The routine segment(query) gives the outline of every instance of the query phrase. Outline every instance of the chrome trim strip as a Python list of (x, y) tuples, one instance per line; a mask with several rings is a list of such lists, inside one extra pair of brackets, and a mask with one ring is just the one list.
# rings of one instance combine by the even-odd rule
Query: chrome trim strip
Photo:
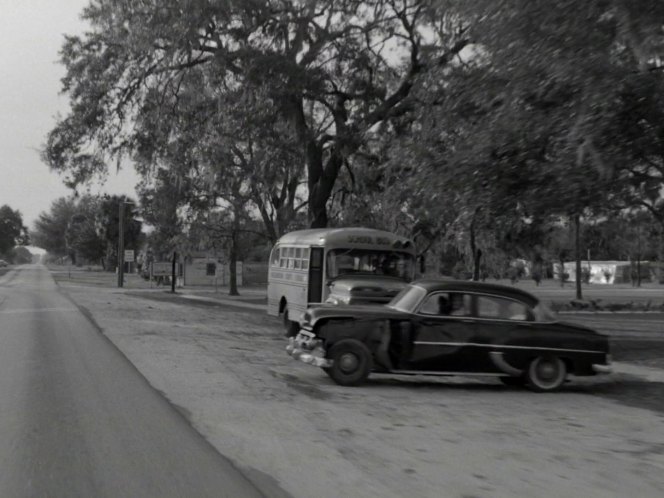
[(523, 370), (518, 369), (508, 364), (503, 357), (503, 352), (492, 351), (489, 354), (494, 365), (500, 370), (510, 375), (515, 376), (519, 376), (523, 374)]
[(449, 315), (442, 315), (426, 314), (417, 312), (419, 313), (412, 313), (420, 317), (441, 319), (442, 320), (454, 320), (456, 321), (464, 319), (467, 321), (488, 322), (497, 322), (523, 326), (526, 325), (532, 325), (536, 324), (541, 325), (550, 325), (559, 323), (559, 321), (548, 321), (522, 320), (514, 320), (499, 318), (490, 318), (468, 315), (459, 316)]
[(371, 375), (378, 374), (387, 375), (396, 374), (419, 375), (444, 376), (483, 376), (504, 377), (508, 374), (500, 373), (485, 373), (469, 372), (435, 371), (404, 370), (390, 370), (392, 371), (380, 372), (377, 371), (375, 372), (372, 371)]
[(422, 341), (414, 341), (413, 344), (418, 345), (443, 346), (456, 346), (454, 347), (471, 346), (489, 348), (517, 349), (528, 350), (560, 351), (584, 353), (593, 353), (604, 354), (604, 351), (561, 348), (546, 347), (526, 346), (503, 345), (495, 344), (465, 343), (467, 342), (444, 342)]

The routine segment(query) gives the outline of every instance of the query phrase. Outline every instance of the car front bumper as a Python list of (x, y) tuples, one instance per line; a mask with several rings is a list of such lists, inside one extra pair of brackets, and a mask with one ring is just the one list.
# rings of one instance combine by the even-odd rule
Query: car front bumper
[(593, 364), (592, 367), (593, 371), (598, 374), (608, 374), (612, 372), (613, 370), (612, 365), (608, 364)]
[(305, 363), (324, 368), (328, 368), (332, 366), (332, 361), (325, 358), (325, 352), (321, 340), (316, 338), (312, 333), (306, 331), (302, 331), (295, 337), (291, 337), (286, 348), (287, 353), (294, 358), (299, 360)]

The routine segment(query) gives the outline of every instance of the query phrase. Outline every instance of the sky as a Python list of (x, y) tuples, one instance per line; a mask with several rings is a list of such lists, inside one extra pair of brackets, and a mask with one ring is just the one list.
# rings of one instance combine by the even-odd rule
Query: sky
[[(31, 228), (39, 213), (48, 210), (53, 200), (72, 193), (64, 185), (60, 176), (52, 172), (40, 159), (39, 151), (45, 142), (48, 131), (55, 125), (57, 114), (65, 115), (68, 108), (67, 95), (60, 95), (60, 81), (65, 72), (58, 55), (65, 34), (81, 34), (87, 29), (79, 15), (89, 0), (0, 0), (0, 65), (2, 72), (0, 79), (0, 206), (5, 204), (20, 211), (25, 225)], [(105, 185), (92, 187), (92, 193), (102, 192), (135, 195), (134, 188), (139, 179), (131, 168), (125, 168), (117, 175), (113, 164)]]

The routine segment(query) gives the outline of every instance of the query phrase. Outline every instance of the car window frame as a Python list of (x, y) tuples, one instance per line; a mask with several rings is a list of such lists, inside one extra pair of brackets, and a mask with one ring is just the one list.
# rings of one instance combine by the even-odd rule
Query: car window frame
[[(473, 290), (465, 290), (453, 288), (451, 289), (441, 289), (433, 291), (425, 296), (420, 302), (412, 313), (421, 317), (437, 317), (443, 319), (471, 319), (481, 321), (501, 322), (517, 324), (522, 323), (532, 324), (535, 323), (539, 324), (544, 323), (556, 323), (558, 320), (544, 321), (536, 321), (536, 315), (533, 310), (535, 306), (531, 305), (525, 301), (510, 296), (506, 296), (490, 292), (484, 292)], [(420, 312), (421, 308), (424, 303), (432, 294), (443, 294), (456, 293), (465, 294), (471, 296), (471, 314), (462, 316), (454, 315), (439, 315)], [(479, 316), (478, 299), (481, 296), (502, 299), (512, 301), (527, 307), (529, 317), (525, 320), (514, 320), (503, 318), (499, 318), (483, 317)]]
[[(420, 302), (413, 313), (416, 315), (429, 318), (434, 317), (444, 319), (463, 319), (476, 318), (476, 301), (472, 292), (462, 291), (463, 290), (444, 289), (446, 290), (440, 289), (427, 294)], [(455, 293), (470, 296), (470, 314), (464, 315), (445, 315), (429, 313), (425, 313), (421, 311), (424, 304), (433, 296), (444, 294), (448, 297), (450, 293)]]
[[(533, 310), (534, 307), (521, 300), (496, 294), (486, 293), (476, 293), (475, 306), (474, 311), (478, 320), (496, 321), (512, 323), (545, 323), (536, 321), (536, 316)], [(508, 318), (494, 317), (484, 317), (479, 315), (479, 297), (486, 297), (514, 302), (526, 307), (527, 311), (527, 318), (524, 320), (517, 320)]]

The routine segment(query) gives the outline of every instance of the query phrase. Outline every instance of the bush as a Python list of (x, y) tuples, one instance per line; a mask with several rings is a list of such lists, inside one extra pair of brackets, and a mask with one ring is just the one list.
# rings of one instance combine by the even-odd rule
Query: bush
[(583, 267), (581, 272), (582, 282), (589, 285), (590, 281), (591, 273), (589, 268), (585, 267)]

